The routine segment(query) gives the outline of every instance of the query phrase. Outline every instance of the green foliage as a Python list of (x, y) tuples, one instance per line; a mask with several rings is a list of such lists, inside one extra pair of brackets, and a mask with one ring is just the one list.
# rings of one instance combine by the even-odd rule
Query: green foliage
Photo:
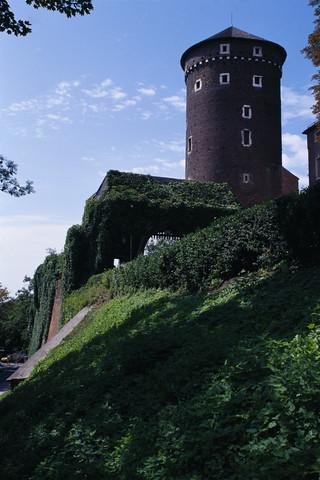
[(278, 268), (249, 275), (229, 283), (224, 287), (210, 294), (185, 296), (177, 293), (147, 291), (112, 301), (98, 309), (75, 335), (64, 342), (39, 366), (32, 378), (0, 401), (1, 478), (13, 480), (67, 479), (154, 480), (241, 480), (246, 479), (269, 480), (316, 480), (320, 473), (319, 451), (320, 431), (319, 409), (320, 387), (319, 359), (320, 355), (320, 267), (297, 270), (282, 263)]
[[(92, 0), (25, 0), (26, 4), (33, 6), (35, 9), (44, 8), (64, 14), (68, 17), (79, 15), (89, 14), (93, 7)], [(15, 16), (9, 4), (9, 0), (0, 0), (0, 31), (19, 36), (24, 36), (31, 32), (31, 25), (29, 21), (21, 20), (16, 20)]]
[(103, 273), (92, 276), (89, 280), (86, 285), (77, 290), (76, 290), (65, 296), (63, 303), (63, 310), (62, 323), (65, 324), (79, 312), (84, 307), (88, 305), (99, 305), (109, 300), (110, 296), (110, 270)]
[(113, 273), (110, 280), (113, 295), (128, 293), (142, 288), (164, 288), (177, 289), (181, 288), (191, 291), (216, 287), (224, 281), (243, 273), (274, 264), (280, 260), (289, 258), (301, 261), (318, 261), (320, 254), (320, 184), (297, 195), (285, 197), (235, 213), (230, 217), (220, 219), (208, 227), (185, 237), (181, 241), (169, 246), (161, 246), (148, 256), (141, 256), (134, 261), (124, 265)]
[(151, 256), (142, 256), (114, 271), (111, 280), (112, 294), (120, 294), (133, 291), (140, 288), (166, 288), (177, 289), (181, 288), (191, 291), (215, 287), (225, 280), (244, 272), (255, 270), (260, 267), (274, 264), (286, 255), (286, 246), (277, 225), (274, 204), (267, 204), (258, 206), (239, 212), (228, 218), (219, 220), (210, 226), (186, 237), (172, 246), (160, 246)]
[(31, 339), (29, 349), (29, 353), (32, 354), (37, 350), (46, 339), (50, 324), (51, 315), (56, 287), (57, 280), (61, 277), (63, 265), (63, 257), (52, 252), (46, 258), (43, 264), (38, 267), (33, 278), (34, 294), (34, 305), (35, 313), (33, 322)]
[(90, 276), (112, 267), (114, 258), (119, 258), (123, 263), (141, 254), (149, 237), (160, 232), (169, 232), (174, 235), (181, 236), (206, 226), (217, 218), (233, 213), (239, 208), (228, 186), (224, 184), (193, 182), (171, 182), (163, 184), (149, 176), (109, 171), (105, 183), (98, 193), (87, 201), (82, 224), (74, 226), (68, 231), (65, 250), (64, 291), (69, 292), (82, 286)]
[(30, 339), (30, 324), (32, 321), (34, 312), (33, 309), (33, 298), (31, 285), (29, 288), (25, 287), (17, 292), (16, 298), (9, 298), (5, 303), (0, 302), (0, 348), (6, 352), (11, 353), (19, 351), (27, 351)]
[(7, 159), (0, 155), (0, 191), (5, 192), (13, 196), (18, 197), (35, 192), (31, 181), (26, 182), (25, 186), (20, 185), (16, 177), (17, 169), (17, 165), (13, 162)]

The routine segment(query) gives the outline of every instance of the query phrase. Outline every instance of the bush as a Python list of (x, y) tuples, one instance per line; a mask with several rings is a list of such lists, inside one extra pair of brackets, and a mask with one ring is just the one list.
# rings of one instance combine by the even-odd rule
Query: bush
[(303, 262), (307, 260), (318, 261), (320, 256), (320, 184), (299, 194), (281, 198), (237, 212), (231, 216), (220, 219), (208, 227), (187, 236), (173, 245), (160, 247), (147, 257), (142, 256), (114, 271), (110, 279), (112, 294), (117, 295), (143, 288), (159, 288), (182, 289), (193, 291), (214, 287), (231, 278), (247, 271), (254, 271), (262, 267), (273, 265), (279, 261), (288, 258)]

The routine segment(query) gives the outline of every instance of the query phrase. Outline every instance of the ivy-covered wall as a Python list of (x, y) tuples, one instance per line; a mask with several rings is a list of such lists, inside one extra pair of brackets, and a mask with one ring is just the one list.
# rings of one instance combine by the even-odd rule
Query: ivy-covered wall
[(239, 207), (227, 185), (208, 182), (189, 182), (181, 181), (162, 183), (150, 176), (109, 171), (106, 178), (106, 188), (100, 193), (91, 197), (87, 202), (84, 213), (82, 225), (73, 226), (68, 232), (65, 247), (64, 289), (68, 292), (80, 287), (92, 275), (112, 267), (114, 258), (120, 259), (121, 263), (129, 261), (143, 252), (148, 238), (160, 232), (166, 232), (179, 237), (208, 225), (216, 219), (235, 212)]
[(233, 213), (240, 208), (229, 188), (226, 184), (219, 184), (199, 182), (173, 181), (167, 178), (164, 183), (159, 179), (150, 176), (110, 171), (107, 175), (102, 188), (86, 202), (82, 224), (72, 226), (68, 231), (63, 254), (50, 254), (45, 261), (36, 271), (34, 278), (34, 294), (35, 314), (30, 349), (30, 353), (34, 353), (47, 338), (50, 322), (57, 280), (62, 278), (64, 294), (83, 286), (89, 277), (113, 266), (113, 258), (118, 258), (122, 263), (136, 257), (142, 252), (149, 237), (160, 232), (166, 232), (179, 237), (209, 225), (216, 219)]
[(52, 253), (47, 256), (43, 264), (38, 267), (33, 278), (34, 292), (34, 315), (32, 332), (29, 350), (29, 354), (32, 354), (46, 341), (49, 329), (54, 299), (57, 280), (61, 277), (63, 270), (63, 255), (57, 255), (56, 253)]

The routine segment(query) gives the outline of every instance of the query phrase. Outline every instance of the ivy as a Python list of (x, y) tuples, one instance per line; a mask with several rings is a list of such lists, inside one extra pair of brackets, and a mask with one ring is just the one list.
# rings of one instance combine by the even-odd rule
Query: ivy
[(179, 237), (206, 226), (218, 218), (234, 213), (239, 207), (227, 185), (211, 183), (175, 181), (161, 183), (150, 176), (110, 171), (97, 195), (92, 196), (87, 202), (83, 217), (82, 225), (73, 226), (68, 232), (65, 247), (64, 289), (69, 292), (82, 286), (90, 276), (112, 267), (114, 258), (118, 258), (124, 263), (142, 253), (148, 238), (160, 232), (165, 232)]

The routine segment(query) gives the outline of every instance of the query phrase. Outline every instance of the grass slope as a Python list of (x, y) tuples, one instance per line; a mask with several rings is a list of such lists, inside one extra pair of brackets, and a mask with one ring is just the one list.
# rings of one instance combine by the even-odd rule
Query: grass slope
[(2, 480), (29, 479), (196, 480), (317, 479), (320, 471), (320, 328), (320, 267), (297, 270), (279, 266), (274, 272), (262, 272), (231, 282), (218, 291), (204, 295), (184, 295), (162, 291), (147, 291), (115, 300), (99, 308), (75, 335), (54, 351), (39, 367), (30, 380), (0, 401), (0, 471)]

